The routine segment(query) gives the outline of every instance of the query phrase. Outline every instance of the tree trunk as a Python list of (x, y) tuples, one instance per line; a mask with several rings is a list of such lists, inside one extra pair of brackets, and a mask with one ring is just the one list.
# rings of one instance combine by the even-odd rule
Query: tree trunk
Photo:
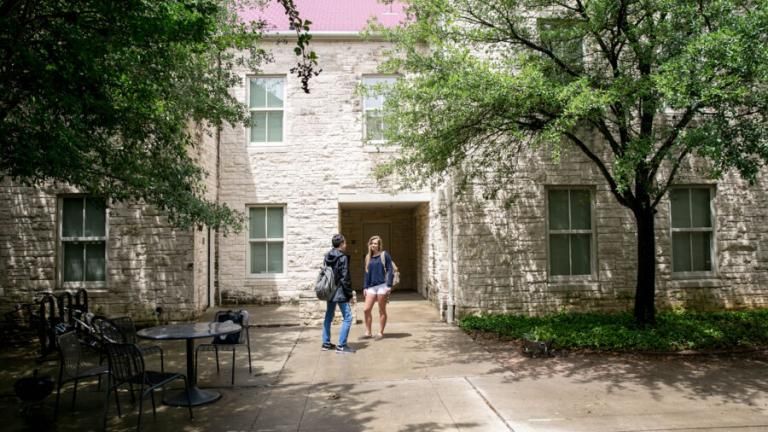
[(632, 210), (636, 218), (637, 233), (637, 280), (634, 311), (635, 320), (638, 325), (643, 326), (655, 323), (655, 279), (656, 261), (654, 219), (654, 210), (648, 205), (641, 205)]

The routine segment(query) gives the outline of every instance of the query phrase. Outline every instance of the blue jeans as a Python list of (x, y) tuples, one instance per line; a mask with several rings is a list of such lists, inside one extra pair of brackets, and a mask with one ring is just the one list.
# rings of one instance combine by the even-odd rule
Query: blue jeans
[(351, 305), (348, 302), (340, 303), (328, 301), (323, 327), (322, 339), (324, 344), (330, 343), (330, 329), (335, 313), (336, 305), (338, 305), (342, 313), (343, 319), (339, 337), (338, 346), (344, 346), (347, 344), (347, 340), (351, 325), (352, 317)]

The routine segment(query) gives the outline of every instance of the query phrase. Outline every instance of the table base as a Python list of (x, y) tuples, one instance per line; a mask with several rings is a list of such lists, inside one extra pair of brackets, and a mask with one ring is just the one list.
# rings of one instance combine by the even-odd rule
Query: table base
[[(203, 390), (195, 386), (190, 388), (190, 394), (191, 406), (197, 406), (213, 402), (221, 398), (221, 393), (211, 390)], [(168, 392), (169, 394), (165, 397), (163, 401), (166, 405), (177, 406), (188, 406), (189, 404), (185, 390), (179, 390), (181, 391)]]

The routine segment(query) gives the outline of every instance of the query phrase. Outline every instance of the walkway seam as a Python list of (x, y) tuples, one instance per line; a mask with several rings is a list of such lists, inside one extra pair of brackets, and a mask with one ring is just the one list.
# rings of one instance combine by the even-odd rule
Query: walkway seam
[(490, 402), (469, 379), (469, 378), (465, 376), (464, 379), (474, 390), (481, 398), (485, 403), (492, 411), (503, 423), (507, 428), (507, 430), (511, 432), (515, 432), (511, 425), (507, 421)]
[[(279, 380), (289, 360), (292, 356), (299, 342), (302, 338), (303, 333), (306, 327), (302, 327), (302, 328), (295, 340), (292, 347), (279, 371), (272, 382), (269, 386), (269, 390), (265, 396), (264, 400), (265, 402), (271, 397), (273, 390), (279, 386), (275, 384), (280, 381)], [(257, 414), (250, 426), (250, 431), (254, 430), (255, 425), (259, 418), (264, 408), (265, 404), (261, 404)], [(297, 431), (300, 429), (303, 418), (304, 412), (306, 409), (306, 401), (305, 404), (305, 408), (302, 412), (302, 414), (298, 424)], [(308, 401), (309, 395), (308, 394), (307, 399)]]

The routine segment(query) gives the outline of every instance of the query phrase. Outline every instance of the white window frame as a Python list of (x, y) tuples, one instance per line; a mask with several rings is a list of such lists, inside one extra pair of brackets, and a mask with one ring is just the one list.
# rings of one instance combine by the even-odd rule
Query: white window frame
[[(245, 128), (246, 140), (249, 146), (258, 147), (278, 147), (283, 146), (286, 140), (287, 121), (286, 120), (286, 107), (287, 103), (286, 96), (287, 91), (286, 87), (287, 81), (285, 75), (248, 75), (246, 78), (245, 101), (249, 111), (248, 126)], [(272, 112), (277, 111), (282, 112), (282, 141), (268, 142), (251, 141), (251, 128), (250, 126), (252, 114), (256, 112)], [(283, 92), (282, 98), (283, 104), (282, 108), (278, 109), (267, 107), (258, 108), (250, 106), (250, 96), (251, 82), (258, 79), (271, 80), (281, 80)], [(268, 124), (265, 130), (268, 130)]]
[[(109, 202), (104, 200), (105, 207), (104, 232), (104, 236), (96, 236), (64, 237), (63, 227), (64, 217), (64, 200), (80, 198), (86, 200), (89, 198), (96, 199), (101, 199), (83, 194), (66, 194), (57, 196), (57, 274), (58, 286), (63, 289), (94, 288), (106, 288), (109, 277), (109, 252)], [(103, 242), (105, 254), (104, 259), (104, 265), (105, 281), (64, 281), (64, 247), (66, 242)], [(83, 223), (85, 223), (85, 212), (86, 206), (83, 204)]]
[[(597, 239), (595, 221), (595, 192), (594, 187), (590, 186), (568, 185), (551, 185), (545, 187), (545, 193), (544, 197), (545, 201), (546, 250), (547, 270), (548, 280), (553, 281), (592, 281), (596, 280), (596, 259)], [(553, 275), (551, 265), (550, 236), (553, 234), (565, 234), (569, 235), (578, 234), (590, 234), (590, 274), (566, 275)], [(570, 191), (574, 190), (581, 191), (587, 191), (589, 194), (590, 218), (590, 230), (579, 229), (575, 230), (570, 229), (566, 230), (550, 230), (549, 205), (549, 192), (553, 190), (565, 190), (569, 191), (569, 222), (570, 220), (571, 204)], [(569, 260), (572, 260), (572, 254), (569, 249)], [(569, 267), (573, 268), (571, 262)]]
[[(287, 254), (286, 239), (286, 226), (287, 206), (284, 204), (253, 204), (246, 206), (246, 213), (248, 216), (247, 233), (246, 243), (247, 241), (246, 252), (246, 276), (249, 278), (273, 278), (287, 275), (287, 262), (286, 258)], [(283, 237), (279, 238), (250, 238), (250, 228), (251, 224), (250, 211), (253, 208), (281, 208), (283, 211)], [(270, 243), (282, 243), (283, 247), (282, 266), (282, 272), (278, 273), (251, 273), (251, 243), (261, 243), (263, 242)], [(265, 233), (267, 232), (265, 225)]]
[[(716, 189), (711, 185), (675, 185), (669, 189), (669, 216), (670, 238), (670, 272), (675, 279), (714, 277), (717, 273), (717, 268), (716, 229), (716, 217), (714, 203)], [(674, 234), (679, 232), (710, 232), (710, 255), (711, 269), (702, 271), (674, 271)], [(689, 211), (693, 210), (690, 200), (690, 190), (697, 189), (703, 189), (709, 192), (710, 227), (673, 228), (673, 214), (671, 194), (672, 190), (689, 190)], [(692, 217), (691, 213), (688, 217)]]
[[(366, 80), (373, 79), (390, 79), (394, 82), (401, 77), (396, 74), (366, 74), (362, 76), (361, 85), (363, 88), (363, 92), (361, 104), (362, 104), (362, 130), (363, 142), (369, 144), (381, 144), (386, 143), (386, 139), (368, 139), (368, 132), (367, 115), (369, 111), (381, 111), (381, 109), (375, 108), (368, 108), (366, 105), (366, 97), (365, 93), (367, 90)], [(386, 103), (386, 96), (380, 95), (383, 99), (382, 104)], [(382, 132), (385, 128), (382, 117)]]

